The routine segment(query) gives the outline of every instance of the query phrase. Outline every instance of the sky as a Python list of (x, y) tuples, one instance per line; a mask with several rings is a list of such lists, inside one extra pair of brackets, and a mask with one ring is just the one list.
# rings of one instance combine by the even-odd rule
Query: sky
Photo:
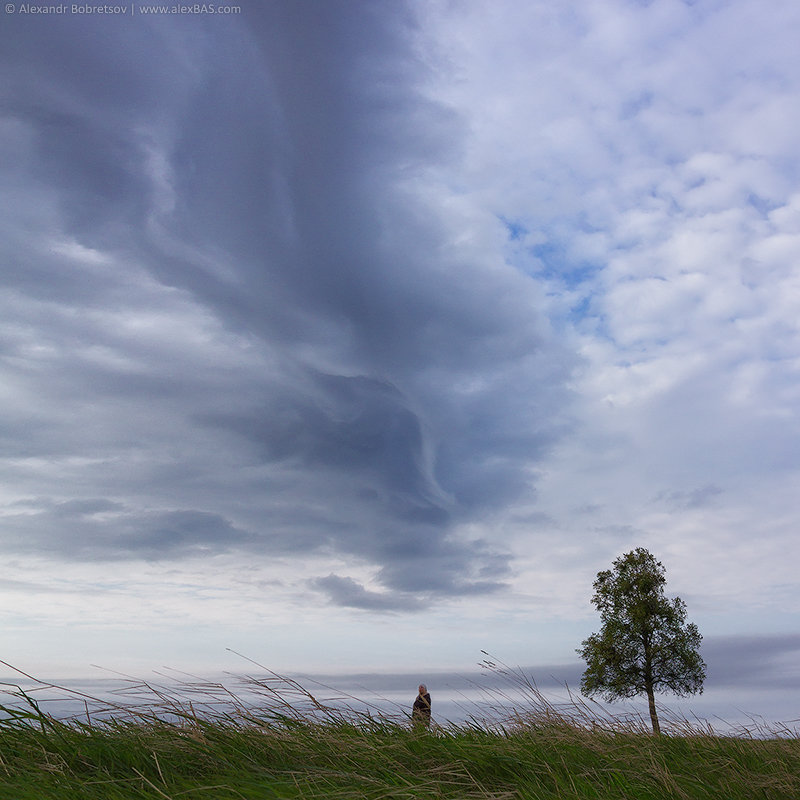
[(800, 716), (784, 699), (800, 687), (800, 583), (797, 576), (800, 457), (800, 6), (794, 1), (718, 0), (497, 0), (247, 0), (168, 14), (136, 1), (125, 6), (8, 4), (0, 25), (0, 548), (0, 658), (38, 676), (84, 675), (95, 667), (142, 672), (162, 665), (208, 671), (245, 668), (231, 649), (279, 671), (429, 675), (475, 668), (486, 650), (512, 665), (581, 674), (575, 648), (600, 625), (591, 601), (593, 577), (624, 552), (646, 546), (666, 567), (668, 596), (680, 595), (703, 635), (708, 689), (762, 713)]

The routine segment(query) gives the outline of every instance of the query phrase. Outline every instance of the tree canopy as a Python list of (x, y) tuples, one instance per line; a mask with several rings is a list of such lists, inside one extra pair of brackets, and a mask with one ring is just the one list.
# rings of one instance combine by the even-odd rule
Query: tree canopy
[(589, 636), (577, 651), (587, 664), (581, 683), (581, 692), (587, 695), (599, 694), (608, 701), (645, 694), (648, 699), (650, 715), (654, 733), (660, 732), (654, 697), (654, 692), (671, 692), (680, 696), (702, 692), (706, 666), (698, 652), (702, 638), (695, 624), (686, 622), (686, 605), (678, 596), (671, 600), (663, 594), (666, 581), (664, 566), (647, 550), (640, 547), (616, 559), (612, 569), (599, 572), (594, 583), (593, 603), (600, 613), (602, 624), (600, 632)]

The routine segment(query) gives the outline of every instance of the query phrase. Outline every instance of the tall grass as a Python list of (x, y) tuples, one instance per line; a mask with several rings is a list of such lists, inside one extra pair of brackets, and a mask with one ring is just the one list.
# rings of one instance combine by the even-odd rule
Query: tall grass
[(118, 701), (103, 702), (73, 693), (86, 704), (82, 715), (57, 720), (43, 710), (37, 691), (61, 689), (42, 682), (29, 691), (8, 686), (12, 701), (0, 709), (0, 798), (26, 799), (204, 798), (407, 798), (489, 798), (662, 800), (666, 798), (705, 798), (717, 800), (800, 798), (800, 740), (789, 732), (743, 731), (737, 736), (719, 736), (710, 727), (676, 719), (664, 721), (669, 734), (654, 738), (641, 718), (616, 718), (577, 697), (557, 706), (550, 703), (524, 675), (489, 660), (484, 664), (508, 679), (509, 691), (493, 693), (465, 724), (415, 728), (406, 715), (358, 709), (345, 694), (323, 700), (297, 682), (265, 671), (238, 679), (234, 687), (187, 677), (173, 687), (146, 682), (128, 683)]

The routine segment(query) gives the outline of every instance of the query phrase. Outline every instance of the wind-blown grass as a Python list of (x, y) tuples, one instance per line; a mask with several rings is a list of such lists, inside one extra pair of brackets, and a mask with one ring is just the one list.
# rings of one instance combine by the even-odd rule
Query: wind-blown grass
[(503, 696), (495, 697), (488, 718), (477, 713), (465, 724), (415, 728), (405, 716), (352, 709), (344, 696), (323, 701), (296, 682), (270, 673), (243, 677), (235, 690), (222, 684), (187, 679), (178, 691), (149, 683), (129, 684), (119, 703), (102, 703), (86, 696), (84, 715), (59, 721), (43, 711), (33, 692), (10, 688), (15, 701), (0, 708), (0, 798), (108, 800), (134, 798), (207, 799), (248, 798), (460, 798), (525, 798), (547, 800), (703, 798), (718, 800), (800, 798), (800, 740), (789, 731), (721, 736), (706, 726), (671, 719), (664, 726), (669, 735), (653, 737), (641, 719), (613, 717), (576, 697), (557, 707), (548, 702), (523, 674), (486, 662), (511, 681), (518, 704), (510, 709)]

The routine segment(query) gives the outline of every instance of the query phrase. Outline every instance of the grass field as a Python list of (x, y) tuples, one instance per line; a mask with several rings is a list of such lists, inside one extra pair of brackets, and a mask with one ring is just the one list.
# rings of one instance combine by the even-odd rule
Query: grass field
[(462, 725), (415, 730), (407, 720), (354, 711), (321, 703), (299, 684), (276, 676), (249, 678), (247, 704), (220, 684), (187, 683), (179, 699), (145, 683), (139, 687), (150, 701), (113, 709), (86, 698), (84, 717), (57, 721), (42, 711), (32, 695), (19, 691), (15, 702), (3, 707), (0, 722), (0, 798), (7, 800), (39, 799), (208, 798), (453, 798), (620, 799), (706, 798), (716, 800), (800, 798), (800, 739), (788, 732), (757, 731), (755, 735), (721, 736), (706, 728), (677, 720), (667, 721), (668, 735), (653, 737), (640, 720), (612, 718), (577, 700), (571, 706), (554, 708), (529, 684), (526, 703), (493, 719), (470, 721)]

